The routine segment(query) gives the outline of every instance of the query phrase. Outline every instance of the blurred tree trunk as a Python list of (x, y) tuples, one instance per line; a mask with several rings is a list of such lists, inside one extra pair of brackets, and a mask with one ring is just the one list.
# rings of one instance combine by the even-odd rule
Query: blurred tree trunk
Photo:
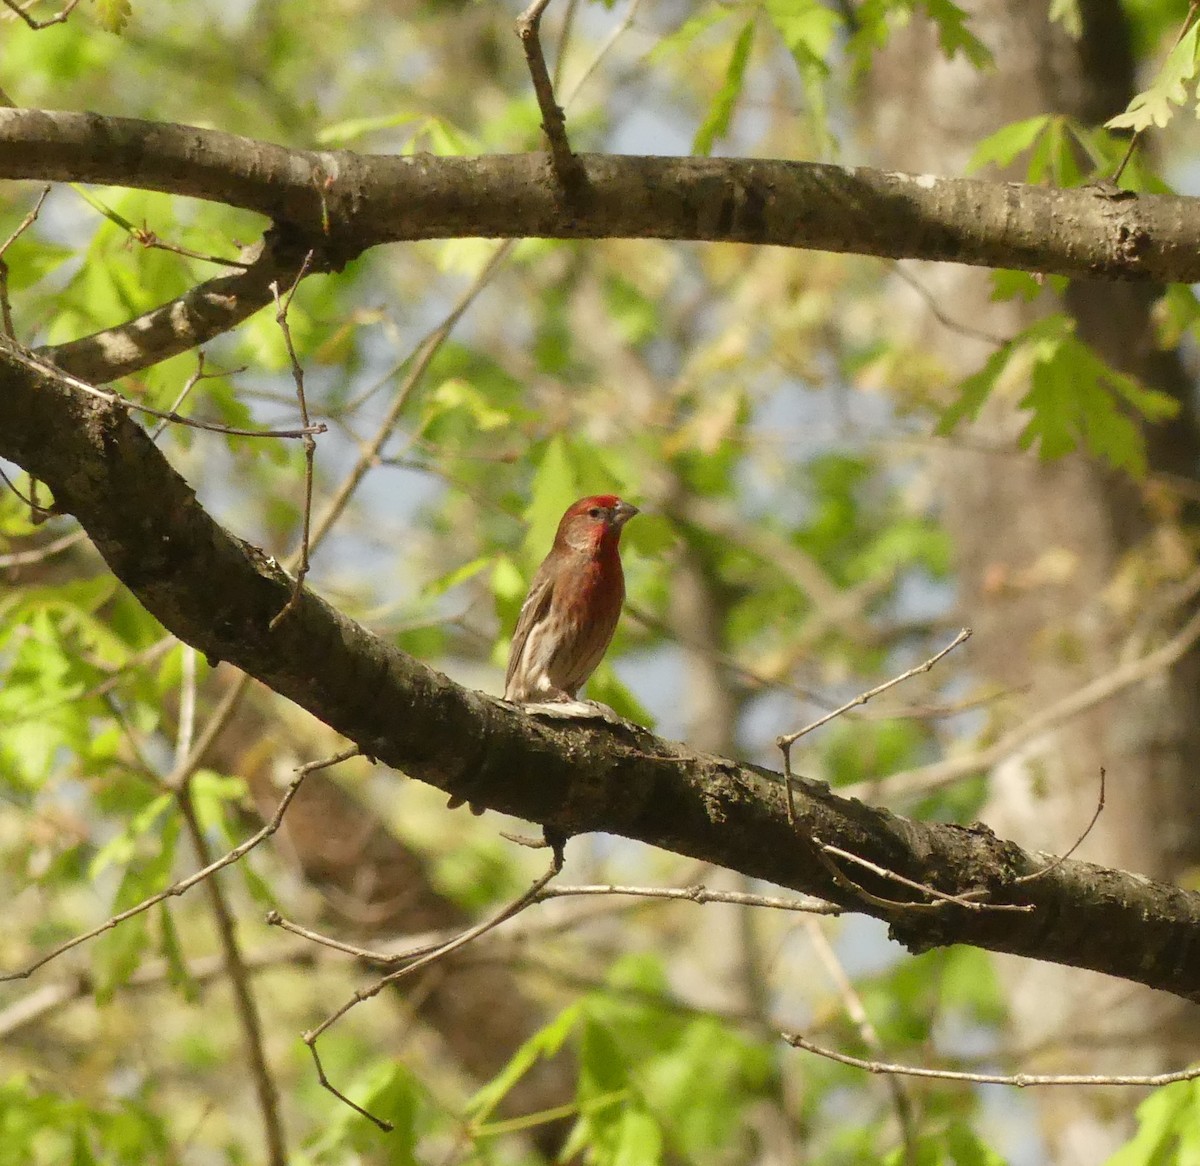
[[(1005, 337), (1047, 311), (1064, 309), (1075, 315), (1080, 333), (1114, 364), (1181, 401), (1180, 418), (1150, 435), (1150, 483), (1140, 486), (1080, 455), (1046, 465), (1017, 451), (1014, 439), (1023, 421), (1015, 405), (1025, 391), (997, 392), (974, 427), (958, 431), (935, 462), (944, 521), (956, 544), (963, 618), (977, 630), (968, 657), (979, 677), (1022, 694), (1004, 713), (1011, 723), (1107, 671), (1131, 646), (1157, 586), (1191, 568), (1178, 528), (1182, 506), (1163, 480), (1196, 480), (1198, 449), (1189, 385), (1177, 355), (1156, 349), (1149, 314), (1158, 290), (1138, 284), (1074, 283), (1061, 301), (991, 303), (990, 272), (942, 264), (911, 269), (948, 318)], [(1050, 731), (993, 771), (986, 820), (997, 832), (1033, 847), (1062, 850), (1076, 838), (1095, 808), (1100, 767), (1107, 771), (1107, 807), (1079, 856), (1176, 881), (1196, 862), (1200, 844), (1195, 758), (1200, 754), (1200, 660), (1194, 652), (1173, 670)], [(1128, 24), (1118, 3), (1082, 0), (1083, 36), (1076, 42), (1048, 20), (1046, 0), (973, 0), (967, 6), (973, 29), (995, 53), (997, 68), (983, 72), (941, 55), (934, 30), (920, 19), (896, 34), (875, 75), (868, 111), (878, 162), (910, 170), (961, 175), (975, 143), (1004, 124), (1045, 112), (1068, 113), (1094, 125), (1125, 106), (1133, 86)], [(1022, 1059), (1022, 1069), (1148, 1072), (1185, 1064), (1194, 1054), (1195, 1010), (1179, 1001), (1093, 974), (1005, 959), (1015, 1047), (1041, 1050)], [(1094, 1166), (1128, 1133), (1135, 1094), (1055, 1089), (1038, 1096), (1054, 1162)], [(985, 343), (946, 326), (898, 284), (915, 343), (939, 356), (953, 378), (976, 370), (993, 350)]]

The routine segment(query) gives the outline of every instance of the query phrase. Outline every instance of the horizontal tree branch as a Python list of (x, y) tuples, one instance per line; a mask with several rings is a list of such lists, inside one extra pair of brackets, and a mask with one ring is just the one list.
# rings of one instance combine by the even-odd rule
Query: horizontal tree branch
[[(381, 641), (305, 588), (293, 610), (272, 630), (271, 621), (290, 599), (292, 582), (272, 559), (214, 522), (146, 433), (117, 401), (81, 387), (44, 360), (0, 341), (0, 453), (48, 484), (59, 507), (78, 518), (116, 575), (169, 630), (214, 660), (227, 660), (316, 715), (373, 757), (457, 796), (532, 820), (564, 835), (601, 830), (711, 862), (881, 918), (895, 937), (915, 952), (957, 942), (1103, 971), (1200, 1001), (1200, 895), (1127, 873), (1071, 860), (1049, 867), (1040, 878), (1016, 881), (1045, 867), (1049, 860), (996, 837), (985, 827), (916, 822), (834, 794), (820, 782), (796, 781), (796, 829), (789, 826), (780, 776), (765, 769), (695, 752), (631, 724), (541, 720), (486, 694), (466, 689)], [(938, 901), (835, 855), (841, 851), (941, 893)], [(1031, 908), (1027, 911), (979, 909), (978, 902), (948, 903), (946, 896)]]
[(297, 229), (310, 245), (324, 240), (336, 265), (381, 242), (467, 236), (581, 238), (623, 237), (744, 242), (1021, 269), (1074, 277), (1200, 281), (1200, 216), (1195, 198), (1142, 194), (1091, 187), (1072, 189), (896, 173), (795, 161), (717, 158), (578, 155), (585, 181), (567, 206), (543, 153), (463, 157), (361, 155), (348, 151), (304, 151), (201, 128), (63, 111), (0, 109), (0, 178), (106, 183), (191, 196), (249, 209)]

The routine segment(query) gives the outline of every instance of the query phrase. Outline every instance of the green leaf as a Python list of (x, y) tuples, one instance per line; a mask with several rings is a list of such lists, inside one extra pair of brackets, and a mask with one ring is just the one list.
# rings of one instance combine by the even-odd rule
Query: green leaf
[(711, 153), (715, 141), (727, 134), (737, 100), (740, 95), (755, 33), (755, 22), (753, 18), (746, 22), (736, 38), (727, 68), (725, 78), (694, 138), (692, 149), (694, 153), (706, 156)]
[(924, 7), (938, 28), (939, 44), (946, 59), (952, 59), (959, 51), (977, 70), (989, 67), (994, 63), (991, 51), (967, 28), (967, 13), (951, 0), (924, 0)]
[(531, 497), (525, 516), (528, 525), (524, 545), (528, 561), (532, 563), (544, 556), (552, 544), (558, 525), (566, 508), (580, 496), (580, 488), (565, 439), (557, 433), (548, 443), (534, 475)]
[(200, 996), (199, 985), (188, 969), (173, 916), (166, 899), (159, 904), (159, 919), (162, 951), (167, 967), (167, 978), (169, 983), (178, 990), (185, 1001), (190, 1004), (196, 1003)]
[[(164, 889), (170, 882), (180, 824), (177, 816), (165, 821), (156, 837), (147, 832), (142, 835), (138, 854), (131, 859), (123, 875), (109, 912), (116, 916)], [(103, 1004), (110, 1000), (116, 988), (128, 981), (149, 949), (147, 913), (143, 912), (124, 921), (102, 935), (93, 950), (96, 1002)]]
[(1039, 115), (1019, 121), (1009, 123), (982, 140), (975, 148), (967, 164), (967, 172), (974, 172), (992, 163), (1003, 168), (1011, 165), (1018, 156), (1031, 148), (1052, 120), (1051, 115)]
[(470, 1098), (465, 1107), (465, 1112), (471, 1116), (476, 1127), (486, 1122), (496, 1107), (518, 1082), (539, 1060), (551, 1058), (559, 1052), (566, 1040), (580, 1025), (583, 1015), (583, 1004), (577, 1003), (566, 1008), (553, 1020), (524, 1041), (497, 1075)]
[(631, 691), (617, 676), (610, 662), (606, 659), (602, 662), (588, 682), (585, 691), (586, 698), (608, 705), (623, 718), (652, 729), (655, 724), (655, 717), (637, 699)]
[(1028, 272), (1003, 269), (996, 269), (991, 274), (993, 287), (990, 299), (997, 302), (1019, 298), (1027, 302), (1033, 302), (1047, 289), (1060, 293), (1066, 289), (1067, 278), (1059, 276), (1044, 276), (1039, 278)]
[(385, 115), (349, 118), (331, 124), (318, 131), (316, 141), (323, 146), (346, 146), (362, 137), (379, 130), (390, 129), (400, 125), (412, 124), (419, 117), (411, 111)]
[(1133, 1138), (1106, 1161), (1105, 1166), (1176, 1166), (1183, 1161), (1179, 1154), (1179, 1143), (1185, 1135), (1193, 1134), (1200, 1121), (1200, 1080), (1171, 1083), (1153, 1092), (1137, 1109), (1138, 1129)]
[(1154, 423), (1174, 416), (1180, 405), (1168, 394), (1147, 388), (1133, 378), (1112, 368), (1074, 334), (1074, 322), (1058, 313), (1035, 323), (991, 356), (983, 369), (962, 381), (959, 400), (945, 410), (937, 426), (938, 433), (947, 434), (964, 418), (974, 418), (999, 378), (1017, 356), (1030, 363), (1030, 387), (1019, 404), (1031, 414), (1018, 440), (1023, 449), (1035, 448), (1047, 460), (1084, 447), (1113, 466), (1139, 478), (1146, 470), (1145, 439), (1136, 418)]
[(950, 434), (962, 420), (974, 420), (1006, 367), (1015, 347), (1011, 341), (991, 355), (980, 370), (964, 379), (959, 386), (959, 399), (944, 410), (934, 431), (943, 436)]
[(119, 33), (123, 31), (132, 16), (132, 7), (131, 0), (97, 0), (98, 18), (99, 22), (103, 28), (112, 33)]
[(842, 18), (832, 9), (814, 0), (764, 0), (764, 8), (771, 23), (776, 29), (801, 68), (817, 62), (825, 69), (829, 52), (842, 25)]
[(1152, 125), (1165, 127), (1174, 114), (1174, 107), (1183, 105), (1188, 99), (1189, 86), (1197, 72), (1197, 54), (1200, 47), (1200, 21), (1195, 21), (1172, 50), (1151, 87), (1133, 96), (1124, 112), (1109, 119), (1104, 126), (1113, 129), (1128, 129), (1138, 132)]

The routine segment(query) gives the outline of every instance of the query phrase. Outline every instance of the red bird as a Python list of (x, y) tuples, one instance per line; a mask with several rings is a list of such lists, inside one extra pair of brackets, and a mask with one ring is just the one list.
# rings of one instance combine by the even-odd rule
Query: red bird
[(573, 700), (601, 660), (610, 643), (619, 618), (625, 593), (623, 573), (618, 548), (622, 527), (639, 509), (613, 495), (583, 497), (566, 510), (559, 524), (553, 546), (536, 573), (520, 612), (509, 653), (504, 698), (512, 703)]

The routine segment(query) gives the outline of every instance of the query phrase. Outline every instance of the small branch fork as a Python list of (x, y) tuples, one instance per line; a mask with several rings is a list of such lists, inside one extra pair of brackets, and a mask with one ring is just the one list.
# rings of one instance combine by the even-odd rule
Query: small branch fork
[[(981, 900), (986, 891), (973, 891), (960, 895), (948, 894), (926, 884), (920, 883), (841, 848), (823, 842), (814, 835), (812, 839), (818, 858), (836, 883), (868, 902), (885, 909), (918, 911), (940, 909), (949, 904), (977, 911), (1031, 912), (1035, 908), (1030, 904), (998, 904)], [(853, 863), (882, 878), (887, 879), (931, 897), (933, 902), (887, 899), (875, 895), (847, 876), (833, 861), (831, 856)], [(1035, 874), (1045, 874), (1044, 869)]]
[(36, 1), (22, 5), (13, 0), (2, 0), (3, 4), (30, 28), (36, 31), (61, 23), (65, 23), (73, 11), (78, 6), (79, 0), (68, 0), (62, 9), (53, 16), (42, 20), (35, 19), (29, 15), (27, 9), (32, 8)]
[(145, 414), (187, 427), (226, 435), (256, 438), (287, 438), (294, 439), (327, 432), (327, 426), (322, 422), (290, 430), (252, 429), (230, 426), (215, 422), (203, 422), (168, 411), (160, 410), (132, 401), (118, 393), (102, 389), (68, 373), (34, 353), (15, 346), (10, 349), (13, 358), (42, 375), (54, 378), (88, 395), (120, 408)]
[(317, 1026), (303, 1034), (302, 1039), (311, 1052), (320, 1085), (346, 1105), (385, 1132), (391, 1132), (394, 1127), (390, 1122), (371, 1113), (350, 1099), (330, 1082), (325, 1073), (316, 1045), (318, 1038), (356, 1005), (375, 996), (387, 986), (453, 953), (536, 903), (541, 892), (562, 869), (562, 851), (557, 846), (547, 871), (536, 879), (527, 890), (495, 914), (445, 942), (431, 946), (423, 946), (392, 958), (407, 961), (404, 966), (381, 977), (366, 988), (356, 991), (351, 998)]
[(34, 206), (24, 217), (0, 248), (0, 321), (4, 334), (11, 338), (15, 338), (15, 331), (12, 318), (8, 284), (9, 269), (8, 264), (4, 257), (10, 246), (35, 222), (52, 187), (47, 185), (42, 190)]
[(271, 819), (261, 829), (234, 848), (194, 873), (122, 912), (112, 916), (100, 925), (57, 946), (19, 970), (10, 972), (0, 972), (0, 983), (28, 978), (31, 974), (68, 951), (169, 898), (181, 895), (223, 868), (234, 864), (278, 830), (288, 807), (308, 774), (317, 770), (331, 767), (359, 754), (359, 749), (355, 746), (328, 758), (307, 764), (297, 769), (295, 777), (285, 791)]
[(873, 698), (909, 679), (929, 671), (943, 658), (972, 636), (972, 628), (963, 628), (951, 643), (923, 663), (863, 693), (793, 733), (779, 736), (776, 743), (782, 753), (783, 759), (789, 824), (795, 827), (796, 821), (790, 751), (793, 744), (802, 737), (854, 708), (865, 704)]
[(800, 1034), (782, 1033), (782, 1039), (791, 1046), (870, 1073), (938, 1079), (978, 1084), (993, 1084), (1021, 1088), (1033, 1086), (1058, 1086), (1062, 1085), (1155, 1087), (1200, 1078), (1200, 1066), (1152, 1075), (1098, 1075), (1078, 1074), (1044, 1075), (1021, 1073), (1006, 1075), (935, 1069), (862, 1059), (814, 1044)]
[(515, 29), (524, 51), (542, 118), (542, 127), (549, 150), (551, 166), (558, 184), (567, 195), (577, 195), (587, 184), (586, 173), (579, 158), (572, 150), (567, 137), (564, 112), (557, 102), (551, 77), (547, 67), (540, 39), (540, 21), (551, 0), (534, 0), (516, 21)]
[(299, 562), (294, 579), (291, 593), (285, 605), (270, 621), (269, 627), (272, 631), (298, 603), (304, 580), (310, 568), (309, 558), (314, 467), (316, 444), (312, 432), (305, 394), (304, 373), (296, 352), (288, 320), (288, 313), (300, 282), (306, 275), (315, 254), (309, 250), (286, 297), (281, 298), (278, 282), (272, 282), (271, 289), (276, 307), (276, 320), (284, 339), (289, 359), (302, 421), (303, 433), (302, 439), (305, 458), (305, 483), (301, 543), (298, 555)]
[[(668, 901), (685, 901), (699, 904), (722, 903), (837, 917), (844, 912), (840, 906), (810, 897), (794, 898), (756, 895), (740, 892), (715, 890), (699, 885), (678, 888), (590, 884), (571, 886), (545, 886), (535, 895), (534, 902), (544, 902), (550, 899), (609, 896), (620, 896)], [(384, 952), (353, 945), (302, 926), (272, 910), (267, 913), (266, 922), (307, 940), (368, 962), (386, 966), (406, 961), (436, 949), (455, 937), (458, 933), (433, 932), (406, 939), (412, 946), (404, 953)]]

